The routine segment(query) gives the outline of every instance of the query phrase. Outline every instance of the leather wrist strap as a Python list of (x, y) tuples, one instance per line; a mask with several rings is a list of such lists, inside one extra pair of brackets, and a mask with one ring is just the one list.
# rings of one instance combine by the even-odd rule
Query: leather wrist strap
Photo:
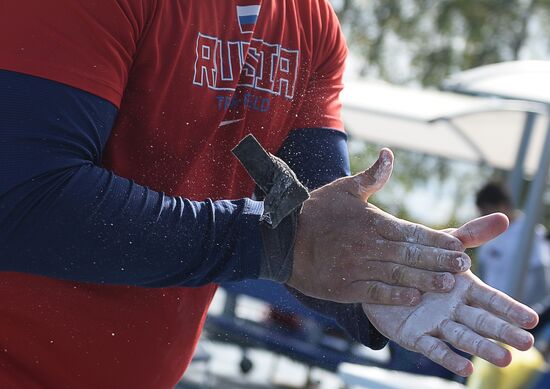
[(261, 146), (254, 136), (248, 134), (232, 151), (265, 196), (264, 201), (264, 211), (260, 220), (262, 225), (262, 235), (265, 257), (261, 265), (260, 278), (270, 279), (280, 282), (286, 282), (291, 275), (293, 259), (292, 255), (297, 226), (298, 216), (302, 207), (302, 203), (310, 197), (308, 192), (285, 162), (269, 153)]

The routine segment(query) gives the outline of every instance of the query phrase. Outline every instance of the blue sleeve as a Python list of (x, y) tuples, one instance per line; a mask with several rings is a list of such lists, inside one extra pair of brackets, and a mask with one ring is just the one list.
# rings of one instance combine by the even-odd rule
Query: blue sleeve
[(277, 154), (280, 158), (284, 160), (294, 172), (302, 183), (311, 190), (315, 189), (333, 181), (338, 178), (350, 175), (350, 165), (347, 147), (347, 135), (341, 131), (322, 128), (309, 128), (307, 129), (296, 129), (290, 133), (281, 148)]
[(196, 286), (211, 282), (232, 281), (258, 277), (262, 252), (259, 218), (263, 209), (262, 203), (247, 199), (232, 201), (191, 201), (178, 197), (172, 197), (149, 189), (100, 167), (101, 155), (111, 131), (117, 112), (112, 104), (86, 92), (44, 79), (0, 70), (0, 271), (24, 272), (77, 281), (159, 287), (183, 285)]

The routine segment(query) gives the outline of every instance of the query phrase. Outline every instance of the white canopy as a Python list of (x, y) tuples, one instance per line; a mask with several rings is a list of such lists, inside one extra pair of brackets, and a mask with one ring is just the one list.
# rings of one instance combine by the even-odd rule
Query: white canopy
[(490, 95), (516, 99), (550, 103), (550, 61), (512, 61), (489, 65), (462, 72), (451, 77), (444, 83), (444, 88), (458, 92), (474, 94)]
[(523, 132), (527, 112), (534, 112), (538, 113), (525, 163), (526, 173), (532, 174), (538, 165), (548, 120), (548, 116), (540, 104), (481, 97), (461, 95), (449, 92), (415, 89), (391, 85), (380, 81), (348, 80), (342, 93), (344, 123), (348, 131), (353, 137), (385, 145), (456, 159), (488, 164), (494, 167), (509, 169), (513, 169)]

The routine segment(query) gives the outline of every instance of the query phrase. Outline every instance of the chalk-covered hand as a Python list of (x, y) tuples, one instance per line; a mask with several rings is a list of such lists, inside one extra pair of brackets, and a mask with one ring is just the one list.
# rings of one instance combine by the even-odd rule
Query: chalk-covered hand
[(469, 360), (452, 351), (445, 343), (446, 342), (463, 351), (480, 357), (498, 366), (504, 367), (510, 363), (511, 355), (509, 351), (488, 339), (493, 339), (512, 346), (520, 350), (525, 350), (531, 347), (534, 341), (532, 335), (520, 328), (534, 328), (538, 321), (537, 313), (501, 292), (486, 285), (469, 271), (455, 276), (456, 281), (454, 289), (448, 293), (427, 293), (423, 295), (421, 303), (415, 307), (399, 307), (384, 305), (363, 304), (363, 308), (372, 324), (384, 335), (407, 349), (421, 353), (451, 371), (462, 376), (469, 376), (473, 371), (473, 365)]
[(311, 198), (305, 202), (299, 219), (294, 249), (294, 263), (289, 285), (308, 296), (345, 303), (365, 302), (398, 305), (416, 305), (420, 300), (421, 292), (430, 291), (444, 292), (453, 289), (454, 279), (452, 274), (470, 269), (471, 260), (463, 251), (464, 247), (460, 240), (446, 233), (434, 230), (424, 226), (396, 218), (367, 202), (370, 196), (381, 189), (391, 175), (393, 164), (393, 155), (389, 149), (383, 149), (374, 165), (366, 171), (354, 176), (342, 178), (311, 192)]

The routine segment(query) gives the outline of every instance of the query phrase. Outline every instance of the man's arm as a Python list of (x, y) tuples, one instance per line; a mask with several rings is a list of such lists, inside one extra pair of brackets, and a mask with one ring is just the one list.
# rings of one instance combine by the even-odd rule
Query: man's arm
[[(0, 99), (1, 134), (0, 227), (1, 270), (26, 272), (79, 281), (147, 286), (192, 285), (260, 277), (260, 263), (264, 258), (259, 225), (262, 203), (250, 200), (196, 202), (156, 192), (114, 174), (100, 167), (101, 155), (117, 113), (112, 104), (96, 96), (56, 82), (2, 70), (0, 77), (2, 95)], [(449, 260), (462, 253), (434, 247), (435, 252), (441, 254), (443, 270), (452, 268)], [(387, 302), (388, 295), (367, 295), (367, 301)], [(343, 245), (355, 245), (356, 236), (343, 234)], [(415, 285), (411, 279), (405, 279), (405, 285), (395, 287), (401, 290)], [(453, 240), (435, 232), (429, 232), (453, 245)], [(386, 273), (376, 278), (394, 284)], [(293, 271), (300, 262), (294, 257)], [(428, 260), (419, 267), (434, 265)], [(307, 234), (315, 236), (312, 225)], [(306, 282), (318, 283), (314, 277)], [(333, 277), (327, 269), (325, 277)], [(328, 198), (325, 205), (332, 205)]]
[(105, 100), (77, 89), (48, 80), (6, 71), (0, 71), (0, 270), (26, 272), (70, 280), (158, 287), (176, 285), (196, 286), (208, 283), (258, 277), (262, 251), (258, 223), (263, 203), (247, 199), (232, 201), (191, 201), (150, 190), (100, 167), (101, 155), (116, 117), (116, 108)]

